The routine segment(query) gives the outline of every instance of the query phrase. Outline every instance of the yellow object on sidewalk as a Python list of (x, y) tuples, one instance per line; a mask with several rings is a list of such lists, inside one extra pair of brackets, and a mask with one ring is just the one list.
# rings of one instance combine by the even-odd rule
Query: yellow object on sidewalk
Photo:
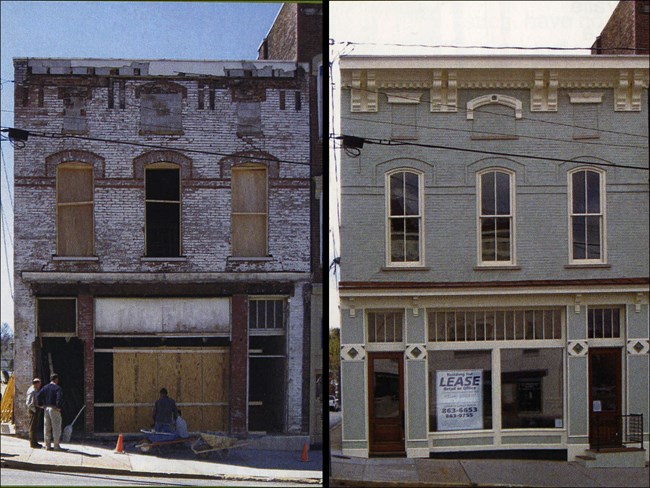
[(13, 422), (14, 401), (15, 387), (14, 380), (14, 376), (10, 376), (7, 386), (4, 393), (2, 397), (0, 421), (3, 422)]

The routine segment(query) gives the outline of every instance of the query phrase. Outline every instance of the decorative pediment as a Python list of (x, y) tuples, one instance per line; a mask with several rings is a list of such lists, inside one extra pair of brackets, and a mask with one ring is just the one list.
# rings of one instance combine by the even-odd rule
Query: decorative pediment
[(587, 104), (602, 103), (602, 99), (604, 95), (604, 92), (568, 92), (570, 103), (575, 104)]
[(378, 98), (375, 73), (373, 70), (353, 70), (351, 74), (352, 78), (351, 83), (351, 112), (377, 112), (378, 108)]
[(522, 118), (522, 103), (519, 99), (507, 95), (497, 94), (489, 94), (475, 98), (467, 102), (467, 120), (474, 120), (474, 110), (482, 106), (490, 104), (498, 104), (507, 106), (515, 110), (515, 118), (518, 119)]
[(423, 94), (422, 92), (402, 91), (386, 91), (385, 94), (387, 95), (389, 104), (419, 104), (421, 98)]

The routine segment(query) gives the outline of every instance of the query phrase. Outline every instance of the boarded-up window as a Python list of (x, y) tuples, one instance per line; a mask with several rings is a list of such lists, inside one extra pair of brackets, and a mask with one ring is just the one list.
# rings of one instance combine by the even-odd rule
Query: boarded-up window
[[(88, 132), (88, 128), (86, 116), (86, 99), (81, 96), (72, 96), (64, 98), (64, 102), (63, 131), (67, 133), (83, 134)], [(39, 104), (40, 102), (40, 94), (43, 93), (39, 91)]]
[(417, 105), (411, 104), (391, 104), (391, 139), (397, 140), (412, 139), (417, 139), (417, 116), (416, 118)]
[(513, 108), (503, 105), (492, 103), (474, 110), (474, 118), (472, 122), (472, 130), (471, 139), (509, 139), (516, 138), (516, 118)]
[(261, 111), (260, 102), (239, 102), (237, 108), (238, 125), (237, 128), (237, 135), (241, 137), (249, 135), (257, 136), (262, 134), (261, 123)]
[(238, 167), (232, 168), (232, 252), (234, 256), (247, 257), (262, 257), (267, 255), (267, 173), (265, 167), (247, 165)]
[(92, 166), (79, 163), (64, 163), (57, 168), (57, 255), (62, 256), (70, 256), (81, 257), (93, 255), (94, 230), (93, 219), (93, 181)]
[(37, 304), (37, 316), (39, 333), (42, 335), (76, 334), (77, 315), (76, 308), (76, 299), (73, 298), (69, 299), (38, 299)]
[(599, 138), (598, 123), (599, 104), (572, 104), (573, 110), (573, 139), (595, 139)]
[(150, 94), (142, 94), (141, 105), (141, 133), (146, 134), (182, 134), (182, 93), (152, 93)]
[(146, 207), (146, 257), (180, 257), (180, 172), (177, 166), (167, 163), (157, 163), (146, 168), (145, 175)]

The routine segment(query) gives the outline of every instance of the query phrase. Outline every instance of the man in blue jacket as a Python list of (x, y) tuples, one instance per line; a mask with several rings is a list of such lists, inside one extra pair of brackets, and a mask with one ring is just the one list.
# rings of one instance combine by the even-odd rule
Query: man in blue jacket
[(59, 384), (59, 375), (53, 372), (50, 377), (51, 382), (40, 390), (37, 395), (37, 402), (39, 406), (44, 407), (45, 411), (44, 416), (44, 437), (46, 450), (51, 450), (51, 441), (53, 438), (54, 450), (62, 450), (59, 444), (61, 435), (62, 419), (61, 415), (63, 391)]
[(166, 388), (162, 388), (160, 391), (160, 398), (155, 403), (153, 415), (154, 423), (154, 430), (157, 432), (173, 432), (174, 430), (173, 426), (178, 415), (177, 407), (175, 401), (169, 397)]

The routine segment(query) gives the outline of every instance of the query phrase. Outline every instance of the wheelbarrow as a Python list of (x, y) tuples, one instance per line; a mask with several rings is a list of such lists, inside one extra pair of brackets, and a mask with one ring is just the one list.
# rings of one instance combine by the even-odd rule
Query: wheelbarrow
[(223, 460), (227, 456), (230, 449), (247, 445), (251, 441), (243, 441), (236, 437), (231, 437), (221, 433), (205, 433), (201, 432), (198, 437), (191, 446), (192, 451), (200, 458), (207, 458), (210, 452), (215, 451), (219, 451), (220, 456)]
[(186, 438), (179, 437), (176, 433), (162, 432), (158, 432), (151, 430), (141, 429), (141, 433), (145, 434), (145, 438), (136, 444), (135, 447), (144, 453), (148, 453), (151, 449), (159, 447), (184, 443), (197, 440), (197, 438), (188, 437)]

